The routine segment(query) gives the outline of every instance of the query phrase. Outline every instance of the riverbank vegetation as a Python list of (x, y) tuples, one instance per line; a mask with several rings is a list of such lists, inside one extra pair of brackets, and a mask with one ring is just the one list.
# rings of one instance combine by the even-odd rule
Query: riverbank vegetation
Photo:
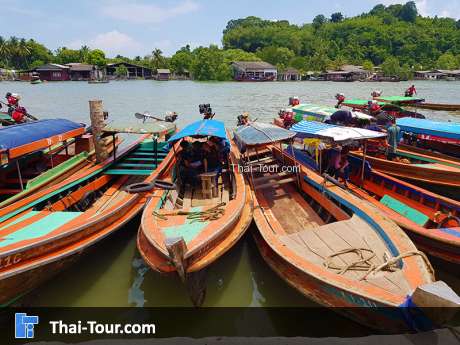
[(346, 18), (340, 13), (334, 13), (328, 18), (321, 14), (316, 16), (311, 24), (295, 25), (286, 20), (270, 21), (253, 16), (229, 21), (223, 32), (222, 49), (215, 45), (191, 49), (188, 45), (180, 49), (172, 57), (165, 57), (160, 49), (155, 49), (148, 56), (131, 58), (119, 56), (110, 59), (99, 49), (91, 49), (85, 46), (78, 50), (62, 47), (53, 52), (34, 40), (19, 39), (14, 37), (7, 39), (0, 37), (0, 67), (19, 69), (31, 69), (45, 63), (51, 62), (63, 64), (71, 62), (84, 62), (101, 66), (111, 62), (126, 61), (155, 69), (160, 68), (169, 68), (177, 74), (189, 73), (195, 80), (231, 80), (232, 73), (230, 65), (230, 61), (255, 61), (262, 60), (276, 65), (281, 72), (290, 66), (303, 72), (312, 71), (337, 70), (345, 64), (361, 65), (368, 71), (379, 65), (386, 76), (399, 76), (405, 79), (410, 78), (414, 70), (431, 69), (460, 69), (460, 22), (450, 18), (422, 17), (418, 12), (414, 1), (403, 4), (385, 6), (378, 5), (368, 12), (352, 18)]

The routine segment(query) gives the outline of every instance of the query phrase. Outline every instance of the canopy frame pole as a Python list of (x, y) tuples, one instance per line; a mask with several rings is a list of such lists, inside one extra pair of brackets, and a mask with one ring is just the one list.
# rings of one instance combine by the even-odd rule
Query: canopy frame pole
[(21, 171), (19, 163), (19, 160), (16, 160), (16, 165), (19, 181), (21, 188), (21, 190), (25, 190), (24, 189), (22, 177)]
[(113, 153), (114, 161), (116, 160), (116, 133), (113, 133), (112, 136)]
[[(50, 156), (51, 167), (54, 168), (54, 165), (53, 154), (50, 154)], [(51, 151), (52, 147), (50, 145), (49, 148), (50, 153), (51, 153)]]
[(366, 159), (367, 147), (367, 140), (365, 140), (364, 143), (363, 151), (363, 155), (361, 171), (361, 187), (363, 187), (364, 183), (364, 172)]
[(70, 155), (69, 154), (68, 147), (68, 143), (67, 138), (64, 142), (66, 156)]
[(155, 165), (158, 166), (158, 137), (155, 135), (153, 135), (153, 148), (155, 161)]
[[(300, 177), (300, 167), (295, 156), (294, 146), (294, 139), (291, 139), (291, 151), (296, 169), (296, 172), (297, 184), (300, 191), (301, 186)], [(284, 161), (284, 155), (282, 151), (281, 152), (282, 156)]]
[(321, 176), (322, 174), (322, 150), (319, 150), (319, 146), (316, 146), (317, 153), (318, 151), (319, 153), (319, 170)]
[[(252, 165), (250, 164), (248, 164), (248, 168), (250, 169), (251, 183), (253, 187), (253, 188), (255, 192), (256, 187), (254, 183), (254, 179)], [(249, 147), (248, 150), (246, 152), (247, 158), (247, 162), (250, 162), (249, 157), (248, 151), (249, 153)]]
[(283, 153), (282, 144), (281, 140), (279, 143), (281, 156), (283, 161), (283, 165), (285, 165), (285, 157)]

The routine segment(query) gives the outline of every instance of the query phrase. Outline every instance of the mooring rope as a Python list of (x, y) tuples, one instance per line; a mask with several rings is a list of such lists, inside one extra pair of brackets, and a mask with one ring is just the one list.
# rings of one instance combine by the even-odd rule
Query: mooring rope
[[(384, 270), (393, 272), (398, 269), (394, 266), (398, 261), (408, 257), (417, 255), (422, 257), (432, 278), (434, 279), (434, 270), (426, 255), (422, 252), (417, 250), (409, 251), (392, 258), (377, 266), (369, 261), (377, 256), (372, 249), (366, 248), (348, 248), (332, 254), (326, 257), (323, 264), (328, 269), (338, 270), (338, 274), (343, 274), (349, 271), (367, 271), (359, 280), (361, 281), (366, 279), (370, 274)], [(333, 257), (334, 258), (348, 253), (354, 253), (360, 258), (352, 263), (341, 266), (332, 262)], [(365, 257), (365, 252), (370, 253)]]
[(178, 210), (173, 212), (165, 213), (160, 213), (157, 211), (153, 211), (153, 215), (158, 218), (163, 220), (167, 220), (169, 216), (186, 215), (187, 219), (191, 220), (191, 223), (198, 221), (199, 222), (211, 221), (216, 220), (223, 216), (225, 212), (225, 208), (223, 207), (227, 204), (224, 202), (222, 202), (206, 210), (200, 211), (186, 211)]

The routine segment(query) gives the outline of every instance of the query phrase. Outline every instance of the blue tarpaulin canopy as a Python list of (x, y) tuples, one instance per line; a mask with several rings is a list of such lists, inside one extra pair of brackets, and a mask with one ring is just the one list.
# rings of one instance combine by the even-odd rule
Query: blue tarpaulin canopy
[(50, 119), (48, 120), (42, 120), (20, 124), (4, 127), (0, 127), (0, 150), (10, 150), (45, 139), (55, 136), (64, 135), (69, 132), (80, 129), (83, 135), (85, 124), (78, 123), (65, 119)]
[(225, 128), (224, 123), (220, 121), (208, 119), (195, 122), (187, 126), (168, 140), (168, 142), (174, 142), (185, 137), (204, 136), (211, 136), (218, 137), (224, 139), (228, 141), (228, 139)]
[(460, 140), (460, 123), (452, 122), (445, 122), (433, 121), (424, 119), (410, 118), (409, 117), (405, 118), (397, 119), (397, 124), (402, 131), (416, 134), (437, 136), (440, 137)]
[(237, 127), (234, 131), (235, 141), (241, 152), (244, 152), (245, 148), (249, 146), (253, 146), (264, 145), (277, 142), (286, 140), (291, 138), (295, 136), (295, 133), (275, 125), (262, 123), (252, 123), (245, 126), (241, 126)]
[(352, 127), (346, 127), (333, 125), (314, 121), (302, 121), (292, 126), (290, 130), (297, 133), (297, 137), (306, 138), (317, 138), (339, 143), (345, 143), (357, 140), (370, 139), (382, 137), (386, 137), (385, 133), (378, 132), (360, 128)]

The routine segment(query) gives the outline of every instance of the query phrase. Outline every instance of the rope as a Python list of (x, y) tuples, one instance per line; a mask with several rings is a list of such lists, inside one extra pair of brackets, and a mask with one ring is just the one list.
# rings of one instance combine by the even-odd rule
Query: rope
[(153, 215), (158, 218), (163, 220), (167, 220), (169, 216), (186, 215), (187, 219), (191, 220), (191, 223), (196, 222), (200, 222), (211, 221), (216, 220), (223, 216), (225, 212), (225, 208), (224, 207), (227, 203), (223, 202), (207, 210), (201, 211), (184, 211), (180, 210), (172, 212), (166, 213), (160, 213), (157, 211), (153, 211)]
[[(374, 274), (383, 270), (392, 272), (396, 270), (395, 264), (400, 260), (408, 257), (417, 255), (421, 256), (425, 263), (431, 276), (434, 280), (434, 270), (426, 255), (422, 252), (417, 250), (409, 251), (401, 254), (388, 260), (384, 258), (385, 262), (378, 266), (377, 266), (369, 261), (377, 256), (372, 249), (364, 248), (349, 248), (337, 252), (330, 255), (325, 258), (323, 265), (328, 269), (338, 270), (338, 274), (343, 274), (349, 271), (366, 271), (363, 277), (359, 279), (360, 281), (365, 280), (370, 274)], [(357, 261), (341, 266), (332, 262), (332, 258), (348, 253), (355, 253), (358, 257)], [(367, 256), (363, 255), (367, 252)]]

